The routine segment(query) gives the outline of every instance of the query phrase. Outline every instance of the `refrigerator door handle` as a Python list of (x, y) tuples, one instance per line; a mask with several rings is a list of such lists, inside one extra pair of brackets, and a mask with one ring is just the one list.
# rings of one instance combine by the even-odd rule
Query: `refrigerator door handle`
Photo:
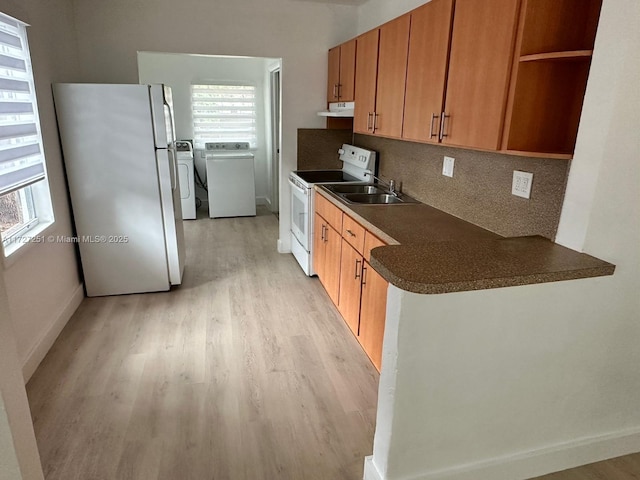
[(172, 190), (176, 189), (178, 185), (178, 179), (177, 162), (176, 157), (177, 157), (174, 146), (167, 149), (172, 171), (171, 186)]

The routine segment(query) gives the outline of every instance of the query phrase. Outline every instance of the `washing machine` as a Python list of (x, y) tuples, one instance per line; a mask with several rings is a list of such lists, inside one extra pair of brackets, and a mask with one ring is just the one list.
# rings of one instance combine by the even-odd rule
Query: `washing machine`
[(205, 143), (205, 151), (209, 212), (210, 218), (249, 216), (256, 216), (255, 176), (254, 169), (254, 156), (249, 150), (249, 143), (242, 142), (240, 143)]
[(182, 140), (176, 142), (178, 175), (181, 195), (182, 215), (184, 220), (196, 219), (196, 201), (195, 190), (194, 167), (193, 148), (191, 142)]

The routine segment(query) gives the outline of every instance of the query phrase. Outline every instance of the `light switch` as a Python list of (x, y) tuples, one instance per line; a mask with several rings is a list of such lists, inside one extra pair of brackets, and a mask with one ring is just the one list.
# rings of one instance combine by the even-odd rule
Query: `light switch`
[(512, 186), (512, 194), (524, 198), (529, 199), (531, 191), (533, 177), (532, 173), (520, 171), (514, 171), (513, 175)]
[(453, 177), (455, 159), (451, 157), (446, 156), (444, 157), (442, 174), (449, 177)]

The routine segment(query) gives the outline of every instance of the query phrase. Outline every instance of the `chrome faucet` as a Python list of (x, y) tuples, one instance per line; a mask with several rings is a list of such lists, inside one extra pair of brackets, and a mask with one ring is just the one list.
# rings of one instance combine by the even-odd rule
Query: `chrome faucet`
[(399, 196), (399, 191), (396, 190), (396, 182), (392, 179), (388, 181), (388, 182), (374, 175), (373, 173), (369, 172), (365, 172), (365, 175), (370, 176), (380, 184), (381, 184), (387, 188), (389, 193), (395, 196)]

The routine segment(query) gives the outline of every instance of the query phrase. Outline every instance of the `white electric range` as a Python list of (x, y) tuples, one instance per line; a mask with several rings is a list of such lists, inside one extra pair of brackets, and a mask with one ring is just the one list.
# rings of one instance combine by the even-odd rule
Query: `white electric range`
[(372, 183), (376, 165), (376, 152), (360, 148), (352, 145), (344, 144), (338, 152), (339, 158), (343, 163), (343, 168), (339, 170), (302, 170), (294, 171), (289, 174), (289, 182), (291, 189), (291, 237), (292, 253), (307, 275), (312, 276), (316, 274), (313, 267), (314, 209), (314, 199), (313, 188), (314, 184), (357, 183)]

